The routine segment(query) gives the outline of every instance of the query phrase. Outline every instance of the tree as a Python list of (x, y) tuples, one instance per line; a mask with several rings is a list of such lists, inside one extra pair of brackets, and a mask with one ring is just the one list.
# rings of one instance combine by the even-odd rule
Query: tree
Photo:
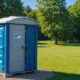
[(24, 12), (26, 15), (27, 17), (29, 13), (33, 11), (32, 10), (30, 6), (29, 5), (25, 7), (24, 8)]
[(63, 27), (63, 24), (65, 23), (63, 23), (65, 19), (66, 8), (65, 5), (65, 0), (37, 0), (38, 4), (38, 9), (37, 13), (38, 21), (41, 27), (42, 33), (43, 33), (47, 36), (51, 38), (52, 41), (54, 37), (55, 40), (55, 44), (58, 44), (58, 41), (59, 35)]
[(77, 1), (73, 6), (69, 7), (68, 11), (69, 11), (70, 16), (71, 14), (70, 22), (71, 20), (71, 25), (74, 27), (75, 31), (73, 35), (74, 35), (74, 39), (75, 37), (79, 43), (80, 41), (80, 0), (77, 0)]
[(32, 10), (30, 6), (29, 5), (26, 7), (24, 7), (24, 11), (27, 17), (31, 18), (35, 20), (37, 20), (36, 17), (37, 19), (36, 14), (37, 10)]
[(35, 20), (37, 20), (36, 14), (37, 10), (32, 10), (27, 16), (34, 19)]
[(3, 17), (4, 13), (4, 0), (0, 0), (0, 17)]
[(23, 16), (24, 14), (23, 7), (21, 1), (22, 0), (5, 0), (4, 4), (5, 2), (5, 9), (4, 13), (5, 11), (5, 16), (13, 16), (11, 15), (16, 16)]

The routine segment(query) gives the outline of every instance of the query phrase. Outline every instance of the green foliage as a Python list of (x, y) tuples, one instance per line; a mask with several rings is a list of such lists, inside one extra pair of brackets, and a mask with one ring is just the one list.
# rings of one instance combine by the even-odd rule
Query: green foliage
[(78, 1), (73, 5), (67, 8), (66, 8), (65, 4), (65, 0), (37, 0), (38, 4), (37, 17), (37, 19), (39, 23), (42, 33), (43, 33), (47, 36), (53, 40), (54, 37), (56, 45), (59, 38), (59, 40), (62, 40), (66, 42), (67, 41), (73, 42), (74, 40), (74, 42), (76, 41), (80, 42), (80, 0), (76, 0)]
[(32, 10), (27, 16), (34, 19), (35, 20), (37, 20), (36, 14), (37, 10)]
[(75, 17), (80, 16), (80, 0), (77, 0), (77, 1), (74, 5), (69, 8), (69, 10), (70, 14), (75, 16), (77, 16)]
[(75, 30), (74, 35), (73, 33), (74, 37), (75, 39), (76, 37), (76, 40), (80, 41), (80, 0), (77, 0), (77, 1), (73, 6), (69, 7), (68, 12), (69, 10), (71, 24)]
[(37, 15), (38, 19), (37, 19), (41, 27), (42, 32), (46, 35), (52, 39), (55, 38), (56, 40), (54, 41), (58, 41), (57, 40), (61, 31), (63, 27), (63, 24), (65, 23), (63, 23), (65, 19), (66, 15), (65, 17), (66, 13), (65, 0), (37, 0), (38, 4), (38, 8)]
[(5, 13), (6, 11), (5, 16), (12, 16), (10, 15), (16, 16), (20, 16), (24, 15), (23, 11), (23, 7), (21, 1), (22, 0), (9, 0), (5, 1), (6, 6), (5, 7)]
[(3, 17), (4, 13), (3, 10), (4, 12), (4, 0), (0, 0), (0, 17)]
[(37, 10), (32, 10), (30, 6), (29, 5), (26, 7), (24, 7), (24, 11), (27, 17), (31, 18), (35, 20), (37, 20), (36, 14)]
[(27, 17), (31, 18), (35, 20), (37, 20), (36, 14), (37, 10), (32, 10), (30, 6), (29, 5), (26, 7), (24, 7), (24, 11)]
[(30, 6), (29, 5), (25, 7), (24, 8), (24, 12), (26, 15), (27, 17), (30, 13), (31, 11), (32, 13), (32, 10)]
[(0, 0), (0, 15), (1, 17), (12, 16), (23, 16), (24, 14), (23, 7), (21, 1), (22, 0)]

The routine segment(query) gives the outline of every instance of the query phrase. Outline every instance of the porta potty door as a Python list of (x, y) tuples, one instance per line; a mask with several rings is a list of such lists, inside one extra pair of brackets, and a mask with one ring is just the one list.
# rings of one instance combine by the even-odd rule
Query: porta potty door
[(37, 69), (37, 27), (34, 25), (32, 25), (28, 26), (30, 25), (26, 26), (26, 71), (33, 71)]
[(21, 72), (25, 70), (25, 50), (24, 46), (25, 42), (25, 26), (23, 25), (10, 25), (10, 50), (9, 63), (9, 72), (14, 73), (16, 73)]

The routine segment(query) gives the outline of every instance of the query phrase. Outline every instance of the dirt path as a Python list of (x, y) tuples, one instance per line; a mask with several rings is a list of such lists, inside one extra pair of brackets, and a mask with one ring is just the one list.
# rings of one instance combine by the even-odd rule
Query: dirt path
[(48, 71), (39, 70), (34, 73), (25, 74), (15, 75), (15, 76), (10, 78), (4, 79), (1, 77), (0, 76), (0, 80), (46, 80), (48, 78), (53, 76), (53, 73)]

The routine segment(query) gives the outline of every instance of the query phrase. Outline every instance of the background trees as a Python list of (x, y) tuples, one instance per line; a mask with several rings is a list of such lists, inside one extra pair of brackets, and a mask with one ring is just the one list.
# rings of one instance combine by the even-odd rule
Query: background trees
[(32, 13), (32, 10), (30, 6), (29, 5), (24, 7), (24, 12), (27, 17), (30, 13), (31, 11)]
[(75, 40), (77, 40), (77, 42), (80, 42), (80, 0), (77, 0), (77, 1), (73, 6), (69, 7), (69, 9), (68, 10), (71, 17), (70, 18), (71, 25), (70, 26), (72, 25), (73, 29), (70, 30), (73, 30), (74, 28), (75, 32), (73, 34), (73, 38), (74, 36)]
[(12, 16), (10, 15), (16, 16), (20, 16), (24, 15), (23, 8), (21, 1), (22, 0), (9, 0), (5, 1), (6, 6), (5, 7), (5, 13), (6, 11), (5, 16)]
[(38, 4), (37, 17), (37, 19), (39, 23), (42, 33), (43, 33), (47, 36), (51, 38), (52, 41), (54, 39), (55, 40), (55, 44), (57, 44), (59, 39), (60, 40), (67, 42), (80, 42), (80, 0), (77, 0), (75, 4), (69, 7), (66, 7), (65, 0), (37, 0)]
[(55, 45), (56, 44), (58, 43), (58, 39), (62, 29), (63, 29), (64, 24), (64, 20), (67, 20), (65, 19), (66, 15), (66, 11), (65, 0), (37, 0), (38, 4), (37, 19), (41, 27), (42, 32), (47, 36), (51, 38), (52, 41), (54, 37), (55, 41)]
[(4, 13), (4, 0), (0, 0), (0, 17), (3, 17)]
[(21, 1), (22, 0), (0, 0), (0, 15), (1, 17), (12, 16), (23, 16), (24, 14), (23, 7)]

